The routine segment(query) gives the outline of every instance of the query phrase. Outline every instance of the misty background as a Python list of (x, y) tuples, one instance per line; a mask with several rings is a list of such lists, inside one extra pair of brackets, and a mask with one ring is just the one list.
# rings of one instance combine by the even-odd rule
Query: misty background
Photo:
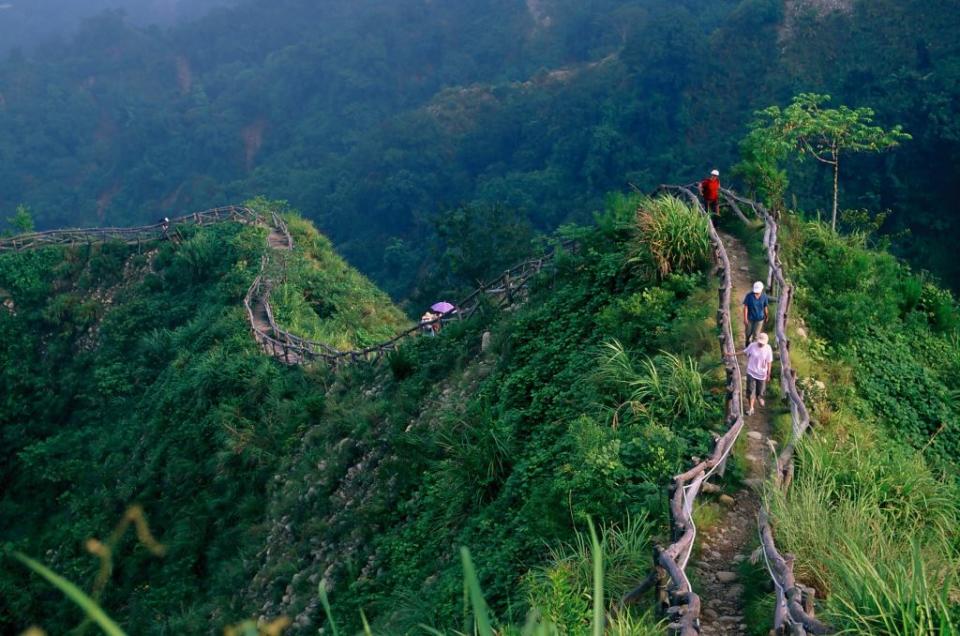
[(168, 26), (206, 14), (213, 8), (235, 5), (240, 0), (8, 0), (0, 3), (0, 54), (15, 48), (33, 48), (44, 44), (53, 39), (70, 37), (79, 29), (83, 21), (105, 11), (119, 11), (132, 24), (140, 26)]
[[(741, 140), (755, 111), (808, 91), (830, 93), (836, 104), (874, 107), (880, 125), (902, 124), (915, 138), (893, 153), (849, 157), (842, 179), (841, 207), (891, 212), (882, 229), (895, 236), (898, 253), (960, 285), (960, 265), (947, 246), (960, 237), (960, 200), (953, 194), (960, 177), (960, 130), (957, 125), (960, 49), (949, 27), (955, 7), (947, 1), (693, 0), (470, 0), (449, 3), (432, 0), (251, 0), (244, 2), (127, 1), (106, 12), (107, 1), (7, 3), (0, 12), (4, 56), (0, 70), (0, 219), (9, 218), (18, 205), (28, 206), (38, 229), (82, 225), (131, 225), (260, 196), (288, 200), (333, 239), (339, 251), (398, 299), (413, 293), (442, 243), (437, 234), (436, 218), (464, 205), (477, 226), (464, 228), (464, 237), (519, 224), (544, 233), (566, 222), (588, 222), (609, 192), (698, 179), (716, 166), (731, 186)], [(792, 166), (789, 199), (812, 216), (829, 207), (830, 171), (810, 163)]]

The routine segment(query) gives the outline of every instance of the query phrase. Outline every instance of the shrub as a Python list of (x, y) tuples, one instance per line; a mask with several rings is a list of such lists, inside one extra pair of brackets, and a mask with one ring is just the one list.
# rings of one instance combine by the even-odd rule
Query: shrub
[(804, 305), (804, 312), (816, 332), (837, 344), (845, 344), (862, 335), (870, 326), (892, 324), (900, 315), (901, 299), (897, 294), (904, 272), (892, 256), (866, 250), (861, 235), (839, 236), (821, 224), (809, 223), (804, 228), (804, 239), (797, 258), (796, 276), (803, 289), (799, 292)]
[(695, 360), (666, 352), (662, 352), (654, 358), (647, 357), (637, 366), (618, 340), (612, 340), (604, 344), (605, 353), (601, 360), (600, 374), (625, 389), (625, 398), (616, 409), (614, 417), (616, 423), (620, 412), (625, 410), (646, 421), (669, 425), (675, 422), (682, 422), (689, 425), (701, 424), (708, 411), (704, 388), (703, 374)]
[(671, 316), (677, 305), (674, 294), (660, 287), (653, 287), (623, 298), (618, 298), (600, 313), (596, 320), (598, 327), (606, 333), (615, 334), (619, 340), (634, 343), (643, 340), (650, 342), (658, 342), (666, 333), (671, 321)]
[(651, 265), (662, 279), (673, 272), (686, 273), (698, 271), (709, 265), (710, 247), (708, 220), (703, 214), (673, 196), (641, 199), (637, 213), (638, 232), (632, 247), (632, 261)]
[(957, 308), (955, 300), (949, 290), (940, 288), (931, 283), (924, 283), (917, 305), (920, 310), (924, 312), (931, 326), (936, 330), (942, 332), (951, 332), (960, 329), (960, 312)]
[[(524, 579), (529, 604), (540, 614), (541, 618), (560, 627), (563, 634), (579, 634), (588, 632), (592, 616), (593, 570), (591, 566), (590, 536), (577, 531), (573, 542), (551, 549), (550, 557), (546, 565), (530, 572)], [(644, 516), (630, 519), (620, 526), (612, 525), (602, 528), (600, 542), (604, 566), (604, 591), (609, 599), (619, 599), (648, 574), (650, 545), (653, 524)], [(624, 617), (619, 634), (641, 634), (645, 632), (625, 630), (628, 624), (641, 621)]]

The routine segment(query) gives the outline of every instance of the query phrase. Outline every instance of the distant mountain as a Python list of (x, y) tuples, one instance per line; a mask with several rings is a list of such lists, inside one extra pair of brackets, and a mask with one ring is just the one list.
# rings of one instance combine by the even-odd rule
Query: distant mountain
[(123, 11), (133, 24), (169, 26), (181, 21), (198, 17), (205, 14), (214, 7), (228, 7), (236, 4), (241, 0), (10, 0), (0, 3), (0, 54), (18, 47), (31, 48), (53, 37), (68, 37), (74, 34), (84, 20), (108, 10)]
[[(497, 202), (518, 210), (540, 229), (589, 217), (609, 190), (694, 179), (717, 165), (727, 181), (753, 112), (806, 91), (830, 93), (836, 104), (873, 107), (880, 125), (903, 124), (914, 140), (883, 156), (851, 157), (841, 188), (841, 208), (893, 211), (883, 229), (899, 235), (896, 249), (960, 286), (960, 265), (946, 246), (960, 238), (960, 203), (952, 192), (960, 177), (960, 133), (956, 123), (960, 100), (960, 57), (951, 28), (952, 2), (922, 0), (717, 0), (599, 0), (588, 4), (556, 0), (472, 0), (453, 4), (415, 0), (248, 1), (161, 32), (105, 13), (85, 23), (72, 40), (13, 57), (0, 68), (0, 213), (6, 218), (19, 203), (30, 205), (40, 228), (72, 224), (133, 223), (264, 194), (314, 212), (314, 220), (348, 259), (397, 297), (407, 296), (424, 261), (431, 217), (451, 206)], [(828, 206), (829, 174), (815, 163), (791, 167), (790, 202), (814, 215)], [(386, 254), (401, 254), (412, 266), (398, 271)], [(180, 11), (181, 4), (160, 3), (152, 11)]]

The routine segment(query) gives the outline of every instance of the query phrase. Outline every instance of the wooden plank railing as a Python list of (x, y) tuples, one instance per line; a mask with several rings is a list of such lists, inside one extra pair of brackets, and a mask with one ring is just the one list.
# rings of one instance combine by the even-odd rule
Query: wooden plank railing
[[(48, 245), (73, 245), (119, 241), (129, 244), (136, 244), (165, 239), (166, 235), (161, 222), (153, 225), (125, 228), (106, 227), (102, 228), (62, 229), (28, 233), (0, 239), (0, 252), (34, 249)], [(262, 217), (251, 209), (241, 206), (224, 206), (171, 219), (170, 224), (171, 229), (181, 225), (201, 225), (229, 221), (245, 223), (263, 223)]]
[[(425, 325), (469, 318), (482, 307), (485, 298), (491, 299), (494, 306), (500, 308), (525, 299), (530, 280), (553, 263), (558, 250), (576, 248), (574, 241), (563, 241), (553, 250), (542, 257), (525, 261), (503, 272), (500, 276), (480, 286), (459, 304), (457, 313), (413, 326), (386, 341), (355, 350), (339, 350), (324, 343), (301, 337), (284, 329), (277, 323), (269, 300), (278, 270), (274, 262), (279, 250), (269, 249), (271, 244), (268, 236), (268, 248), (261, 260), (260, 270), (245, 294), (243, 302), (253, 337), (266, 353), (289, 364), (306, 364), (321, 361), (335, 368), (358, 361), (376, 361), (397, 348), (402, 340), (420, 333)], [(29, 250), (54, 245), (75, 245), (117, 241), (137, 245), (166, 239), (180, 225), (206, 225), (222, 222), (235, 222), (267, 226), (282, 237), (282, 248), (293, 249), (294, 241), (282, 216), (272, 211), (268, 218), (243, 206), (224, 206), (171, 219), (166, 228), (164, 223), (128, 228), (97, 228), (52, 230), (18, 235), (0, 240), (0, 252)], [(262, 326), (256, 316), (262, 308), (267, 326)]]
[[(334, 368), (358, 361), (378, 361), (397, 348), (402, 341), (420, 334), (425, 326), (467, 319), (474, 315), (484, 304), (484, 299), (490, 300), (495, 308), (501, 308), (523, 300), (526, 296), (530, 281), (538, 274), (554, 264), (554, 259), (559, 250), (576, 248), (574, 241), (563, 241), (556, 248), (542, 257), (525, 261), (503, 272), (496, 278), (480, 286), (459, 303), (457, 312), (427, 322), (419, 323), (399, 333), (388, 340), (359, 349), (349, 350), (339, 350), (320, 342), (301, 337), (283, 329), (276, 324), (269, 302), (270, 278), (265, 276), (260, 280), (258, 287), (251, 286), (247, 302), (254, 303), (258, 300), (263, 303), (270, 329), (268, 333), (256, 328), (253, 320), (254, 310), (248, 305), (248, 311), (255, 336), (268, 352), (283, 360), (293, 363), (305, 363), (321, 360)], [(265, 264), (263, 271), (270, 269)]]
[(673, 543), (665, 548), (657, 546), (654, 551), (654, 570), (652, 576), (621, 600), (621, 606), (637, 602), (642, 591), (655, 584), (658, 604), (661, 610), (673, 619), (669, 626), (671, 632), (684, 636), (694, 636), (700, 633), (699, 619), (701, 607), (700, 598), (692, 588), (685, 571), (689, 561), (697, 535), (697, 529), (693, 519), (694, 501), (715, 473), (722, 472), (730, 453), (744, 426), (741, 386), (741, 370), (737, 359), (730, 307), (733, 287), (730, 261), (723, 243), (711, 219), (690, 186), (665, 186), (657, 190), (686, 198), (706, 216), (716, 268), (716, 273), (719, 278), (717, 320), (719, 328), (719, 340), (726, 377), (727, 400), (725, 422), (726, 432), (716, 440), (711, 456), (685, 472), (675, 476), (671, 485), (670, 504)]
[[(787, 329), (794, 288), (786, 278), (780, 256), (779, 227), (774, 217), (762, 204), (740, 196), (724, 188), (722, 193), (727, 203), (744, 219), (740, 206), (747, 207), (765, 224), (763, 244), (768, 262), (768, 288), (778, 299), (774, 327), (780, 360), (781, 390), (787, 401), (791, 412), (792, 432), (788, 442), (776, 458), (773, 470), (773, 485), (785, 492), (790, 487), (794, 470), (794, 456), (797, 444), (811, 428), (811, 422), (802, 391), (797, 388), (797, 371), (792, 367)], [(836, 630), (816, 619), (814, 603), (815, 590), (797, 583), (793, 571), (794, 556), (782, 555), (776, 547), (769, 511), (764, 504), (760, 512), (758, 523), (762, 553), (777, 595), (774, 616), (774, 631), (778, 634), (831, 634)]]
[[(665, 549), (658, 546), (654, 552), (654, 570), (650, 576), (621, 600), (620, 607), (636, 603), (644, 592), (655, 586), (659, 608), (674, 620), (669, 625), (670, 632), (686, 636), (699, 634), (700, 599), (691, 587), (685, 571), (697, 535), (692, 515), (694, 502), (712, 474), (722, 467), (744, 425), (742, 406), (741, 373), (737, 360), (730, 314), (732, 283), (728, 255), (708, 214), (709, 231), (721, 284), (717, 320), (720, 327), (720, 341), (727, 381), (727, 432), (717, 440), (711, 457), (673, 479), (670, 496), (671, 523), (673, 543)], [(793, 289), (786, 279), (779, 255), (778, 226), (772, 215), (760, 204), (723, 189), (722, 193), (729, 206), (742, 221), (750, 223), (742, 209), (748, 208), (765, 223), (764, 245), (769, 265), (768, 285), (771, 295), (778, 296), (775, 330), (781, 362), (781, 387), (790, 404), (793, 433), (790, 441), (776, 459), (773, 475), (774, 486), (785, 489), (789, 487), (793, 472), (793, 457), (797, 442), (810, 427), (810, 419), (790, 360), (787, 324)], [(793, 576), (793, 555), (781, 555), (776, 547), (768, 509), (761, 507), (758, 523), (762, 552), (777, 595), (777, 600), (773, 624), (776, 634), (831, 634), (834, 630), (814, 617), (814, 590), (798, 584)], [(702, 213), (706, 213), (693, 185), (661, 186), (657, 191), (684, 197)]]

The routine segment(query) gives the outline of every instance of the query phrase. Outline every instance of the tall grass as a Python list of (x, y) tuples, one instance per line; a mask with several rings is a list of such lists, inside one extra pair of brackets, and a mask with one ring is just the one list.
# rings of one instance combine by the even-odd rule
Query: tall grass
[(700, 211), (691, 207), (676, 197), (665, 195), (655, 198), (645, 198), (640, 201), (637, 213), (637, 233), (632, 243), (631, 262), (652, 266), (661, 279), (674, 272), (685, 273), (700, 271), (710, 263), (710, 245), (708, 220)]
[(797, 555), (797, 575), (827, 595), (826, 609), (829, 619), (847, 633), (910, 636), (956, 633), (951, 613), (957, 611), (959, 556), (955, 534), (960, 513), (960, 499), (955, 484), (935, 477), (920, 454), (894, 444), (886, 446), (854, 427), (841, 444), (827, 435), (807, 440), (799, 449), (797, 477), (787, 497), (775, 491), (768, 495), (782, 547)]
[[(603, 619), (603, 594), (605, 589), (609, 599), (621, 598), (648, 572), (652, 523), (645, 517), (628, 520), (623, 526), (609, 526), (602, 528), (600, 533), (577, 533), (571, 543), (552, 549), (548, 565), (531, 572), (524, 580), (529, 603), (543, 622), (557, 626), (558, 632), (564, 634), (597, 633), (599, 619)], [(636, 616), (624, 613), (611, 625), (607, 626), (608, 633), (639, 635), (648, 633), (654, 624), (648, 615)]]
[(96, 623), (104, 633), (110, 636), (125, 636), (125, 632), (107, 615), (97, 603), (72, 582), (62, 577), (35, 560), (19, 552), (13, 552), (11, 556), (25, 565), (57, 588), (83, 611), (89, 619)]
[(603, 344), (599, 372), (601, 377), (622, 387), (624, 399), (615, 412), (613, 421), (617, 422), (621, 412), (626, 411), (642, 419), (669, 426), (673, 421), (691, 424), (702, 422), (708, 411), (708, 405), (705, 398), (703, 374), (695, 360), (663, 351), (654, 358), (646, 357), (636, 363), (618, 340), (611, 340)]
[(845, 540), (829, 555), (834, 564), (835, 587), (827, 610), (835, 616), (838, 623), (849, 625), (847, 633), (899, 636), (943, 636), (957, 634), (957, 626), (951, 614), (956, 608), (951, 596), (956, 590), (956, 558), (941, 561), (925, 553), (925, 547), (914, 541), (907, 551), (898, 546), (893, 554), (869, 553), (853, 541)]
[(335, 251), (330, 241), (318, 233), (308, 221), (291, 213), (284, 215), (295, 244), (291, 252), (272, 252), (269, 266), (272, 280), (277, 281), (271, 295), (271, 303), (277, 323), (293, 333), (341, 349), (358, 348), (386, 340), (410, 326), (410, 322), (388, 297), (363, 275), (348, 265)]

